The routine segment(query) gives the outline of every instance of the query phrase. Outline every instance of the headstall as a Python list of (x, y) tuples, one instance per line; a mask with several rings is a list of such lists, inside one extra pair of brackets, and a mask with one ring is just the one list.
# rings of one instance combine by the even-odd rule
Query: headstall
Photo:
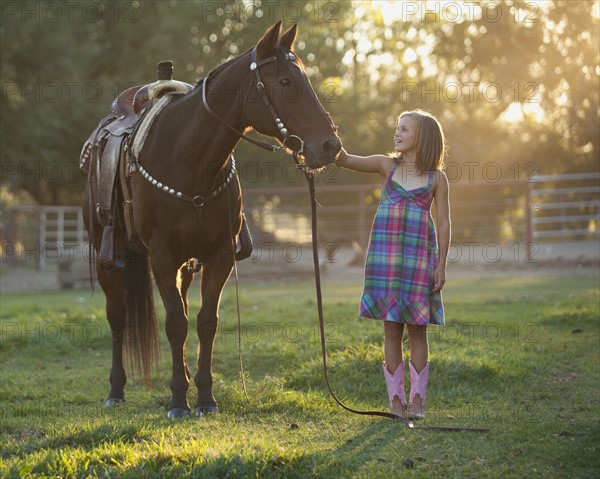
[[(241, 132), (231, 125), (211, 108), (207, 100), (207, 86), (211, 73), (202, 81), (202, 97), (203, 105), (209, 114), (234, 133), (241, 138), (268, 151), (289, 150), (294, 158), (298, 168), (306, 171), (308, 168), (302, 160), (304, 153), (305, 142), (297, 135), (290, 134), (288, 129), (275, 111), (267, 95), (265, 85), (260, 75), (260, 67), (271, 62), (277, 61), (277, 56), (272, 56), (257, 62), (257, 53), (255, 47), (250, 54), (250, 70), (254, 73), (256, 87), (281, 134), (284, 138), (281, 145), (275, 145), (251, 138)], [(206, 202), (215, 197), (229, 184), (235, 173), (235, 159), (231, 153), (229, 172), (225, 182), (209, 195), (205, 196), (198, 195), (194, 196), (189, 196), (157, 180), (135, 159), (136, 168), (149, 183), (159, 189), (177, 198), (191, 202), (197, 207), (202, 207)], [(297, 140), (301, 146), (297, 151), (285, 144), (291, 140)], [(296, 62), (296, 55), (290, 51), (285, 54), (285, 60)]]
[[(210, 72), (202, 83), (202, 96), (203, 104), (207, 111), (212, 116), (234, 133), (241, 138), (257, 146), (270, 151), (276, 151), (285, 149), (290, 150), (296, 162), (299, 163), (299, 158), (303, 156), (305, 143), (299, 136), (290, 134), (287, 128), (275, 111), (267, 95), (265, 86), (260, 74), (260, 67), (271, 62), (277, 61), (277, 56), (271, 56), (258, 62), (256, 48), (253, 48), (250, 53), (250, 64), (249, 68), (254, 74), (256, 87), (262, 99), (271, 115), (281, 134), (284, 138), (281, 145), (275, 145), (251, 138), (244, 134), (228, 123), (211, 108), (207, 100), (207, 86), (210, 76)], [(285, 143), (295, 138), (300, 143), (300, 147), (297, 151), (291, 148)], [(285, 53), (285, 60), (296, 62), (296, 57), (293, 52), (289, 51)]]

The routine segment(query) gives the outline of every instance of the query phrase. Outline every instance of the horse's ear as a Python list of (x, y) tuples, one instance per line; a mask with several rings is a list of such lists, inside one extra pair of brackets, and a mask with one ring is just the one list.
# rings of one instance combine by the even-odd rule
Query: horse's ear
[(263, 58), (267, 56), (273, 52), (277, 44), (281, 30), (281, 21), (278, 21), (277, 23), (267, 30), (263, 36), (256, 45), (257, 55), (258, 58)]
[(293, 50), (293, 46), (297, 35), (297, 29), (298, 25), (295, 24), (282, 34), (279, 39), (279, 45), (290, 51)]

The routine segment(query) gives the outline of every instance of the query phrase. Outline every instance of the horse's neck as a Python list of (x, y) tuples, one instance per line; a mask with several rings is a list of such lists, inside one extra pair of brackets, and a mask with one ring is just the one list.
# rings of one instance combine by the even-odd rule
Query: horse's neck
[[(192, 148), (203, 156), (206, 161), (215, 162), (221, 164), (225, 163), (231, 152), (240, 141), (240, 137), (234, 133), (230, 129), (208, 113), (202, 102), (202, 93), (200, 85), (190, 96), (193, 107), (190, 124), (193, 133), (190, 139)], [(206, 96), (212, 109), (226, 122), (238, 131), (244, 131), (248, 126), (245, 120), (242, 109), (242, 102), (238, 100), (236, 92), (228, 91), (219, 85), (215, 85)]]
[[(190, 182), (195, 185), (206, 193), (213, 185), (217, 178), (226, 167), (230, 154), (240, 140), (238, 136), (207, 112), (202, 103), (202, 88), (200, 84), (199, 86), (179, 101), (163, 119), (170, 129), (179, 124), (178, 131), (172, 132), (173, 138), (172, 146), (175, 153), (176, 168), (179, 172), (184, 171)], [(225, 121), (239, 131), (243, 131), (249, 126), (245, 121), (242, 109), (242, 103), (233, 89), (226, 90), (227, 84), (234, 84), (235, 80), (226, 81), (226, 71), (222, 71), (217, 79), (211, 79), (211, 86), (207, 98), (210, 105)]]

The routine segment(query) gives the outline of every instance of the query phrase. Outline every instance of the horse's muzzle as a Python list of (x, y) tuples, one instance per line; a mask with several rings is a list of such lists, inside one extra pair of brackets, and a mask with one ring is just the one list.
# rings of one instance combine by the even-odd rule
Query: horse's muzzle
[(333, 163), (342, 146), (340, 139), (336, 136), (329, 136), (314, 142), (308, 141), (306, 142), (304, 154), (306, 165), (311, 168), (320, 168), (329, 164)]

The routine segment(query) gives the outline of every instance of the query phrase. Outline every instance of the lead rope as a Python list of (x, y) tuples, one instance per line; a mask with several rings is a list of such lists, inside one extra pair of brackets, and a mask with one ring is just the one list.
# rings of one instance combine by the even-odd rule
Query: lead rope
[(322, 354), (324, 379), (330, 394), (335, 401), (344, 409), (355, 414), (384, 417), (398, 420), (402, 420), (409, 429), (427, 430), (443, 432), (473, 432), (486, 433), (491, 430), (487, 428), (452, 427), (440, 426), (415, 426), (411, 420), (391, 413), (380, 411), (364, 411), (351, 408), (345, 405), (335, 394), (329, 382), (327, 366), (327, 355), (325, 337), (323, 308), (322, 303), (322, 293), (320, 277), (317, 230), (317, 205), (314, 182), (314, 173), (310, 172), (300, 164), (296, 156), (297, 155), (293, 155), (295, 160), (299, 167), (304, 173), (308, 181), (311, 200), (311, 216), (312, 236), (313, 258), (319, 322), (320, 338)]
[[(303, 167), (302, 169), (308, 181), (311, 201), (311, 221), (312, 229), (313, 259), (315, 275), (315, 281), (319, 322), (320, 338), (322, 354), (324, 379), (331, 396), (341, 407), (350, 412), (361, 415), (367, 415), (384, 417), (394, 419), (405, 419), (400, 416), (391, 413), (380, 411), (364, 411), (351, 408), (345, 405), (336, 395), (332, 389), (328, 377), (326, 344), (325, 340), (324, 319), (322, 301), (322, 292), (320, 274), (317, 232), (317, 214), (316, 209), (317, 205), (314, 182), (314, 174)], [(412, 422), (407, 420), (407, 426), (412, 428)]]
[(245, 376), (243, 364), (242, 352), (241, 345), (242, 341), (241, 332), (242, 332), (241, 325), (240, 305), (239, 298), (239, 280), (238, 275), (237, 262), (234, 256), (235, 291), (236, 297), (237, 319), (238, 343), (238, 354), (240, 371), (241, 381), (243, 389), (244, 395), (248, 403), (251, 404), (248, 394), (245, 380)]
[(228, 188), (226, 188), (227, 199), (229, 212), (229, 228), (232, 250), (234, 266), (235, 288), (237, 320), (238, 354), (240, 374), (244, 395), (248, 403), (251, 404), (248, 394), (246, 385), (245, 378), (241, 345), (242, 341), (241, 316), (240, 312), (239, 289), (239, 281), (236, 257), (237, 245), (232, 226), (231, 201)]

